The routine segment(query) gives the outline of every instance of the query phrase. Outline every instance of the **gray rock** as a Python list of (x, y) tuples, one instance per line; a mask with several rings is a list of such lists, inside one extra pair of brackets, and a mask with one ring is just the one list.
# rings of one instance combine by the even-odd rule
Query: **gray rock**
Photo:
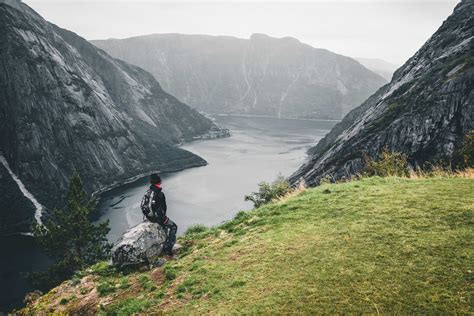
[(112, 250), (112, 263), (113, 265), (121, 268), (129, 266), (150, 265), (159, 265), (160, 260), (159, 256), (163, 249), (163, 245), (166, 239), (166, 233), (158, 224), (145, 221), (131, 228), (123, 234), (121, 238), (116, 242)]
[(182, 245), (181, 245), (177, 243), (173, 246), (172, 251), (174, 254), (179, 253), (182, 248)]

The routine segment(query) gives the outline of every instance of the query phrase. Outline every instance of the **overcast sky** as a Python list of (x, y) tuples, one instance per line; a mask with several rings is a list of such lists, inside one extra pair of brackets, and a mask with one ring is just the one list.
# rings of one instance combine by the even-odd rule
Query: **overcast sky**
[(126, 1), (98, 0), (26, 0), (24, 1), (48, 20), (64, 28), (71, 30), (88, 39), (122, 38), (153, 33), (171, 33), (229, 35), (247, 39), (253, 33), (263, 33), (277, 37), (292, 36), (315, 47), (325, 48), (338, 53), (354, 57), (380, 58), (395, 64), (400, 65), (415, 52), (436, 30), (449, 15), (458, 1), (454, 0), (358, 0), (256, 1), (221, 0), (217, 2), (194, 0), (155, 1), (131, 0)]

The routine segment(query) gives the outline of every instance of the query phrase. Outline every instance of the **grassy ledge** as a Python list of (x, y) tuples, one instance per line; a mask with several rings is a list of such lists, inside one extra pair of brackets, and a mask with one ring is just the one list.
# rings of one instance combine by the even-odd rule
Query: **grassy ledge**
[(250, 212), (240, 212), (233, 221), (210, 229), (197, 228), (180, 239), (185, 249), (180, 258), (154, 270), (119, 273), (105, 263), (100, 263), (31, 302), (21, 313), (25, 314), (42, 312), (93, 313), (120, 315), (136, 313), (278, 313), (450, 313), (468, 314), (472, 312), (474, 250), (473, 245), (474, 179), (451, 177), (410, 179), (393, 177), (383, 178), (374, 177), (351, 182), (325, 185), (307, 190), (285, 200), (269, 204)]

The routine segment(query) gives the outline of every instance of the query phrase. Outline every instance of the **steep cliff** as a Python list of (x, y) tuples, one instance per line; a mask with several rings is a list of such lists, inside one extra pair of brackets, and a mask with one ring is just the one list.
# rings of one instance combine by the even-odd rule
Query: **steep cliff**
[[(206, 164), (202, 158), (174, 146), (182, 141), (191, 139), (217, 129), (211, 121), (165, 92), (151, 74), (139, 68), (113, 58), (75, 34), (49, 23), (22, 2), (1, 0), (0, 8), (0, 155), (25, 187), (39, 202), (41, 207), (51, 208), (60, 205), (69, 178), (75, 170), (82, 174), (86, 189), (90, 193), (112, 184), (151, 170), (171, 170)], [(11, 197), (18, 196), (18, 190), (13, 181), (9, 181), (12, 194), (0, 196), (0, 218), (11, 218), (11, 214), (18, 211)], [(2, 178), (8, 175), (0, 165)], [(8, 227), (2, 227), (2, 232), (8, 231)], [(24, 224), (21, 230), (28, 229)]]
[(226, 113), (267, 115), (277, 117), (287, 117), (341, 119), (345, 114), (359, 104), (387, 81), (370, 71), (351, 58), (339, 55), (323, 49), (317, 49), (288, 37), (279, 39), (260, 34), (253, 34), (249, 40), (223, 36), (188, 35), (176, 34), (157, 34), (119, 40), (115, 39), (96, 41), (91, 42), (112, 55), (150, 71), (164, 87), (168, 91), (181, 100), (200, 110), (210, 113)]
[(470, 0), (465, 0), (458, 4), (453, 13), (415, 55), (396, 71), (390, 84), (381, 88), (360, 106), (351, 112), (323, 139), (310, 152), (312, 156), (308, 162), (292, 175), (291, 181), (295, 183), (303, 178), (308, 185), (317, 185), (322, 177), (329, 176), (337, 180), (360, 172), (363, 167), (362, 156), (364, 152), (375, 158), (382, 148), (386, 147), (391, 150), (405, 152), (409, 157), (410, 163), (414, 166), (449, 156), (459, 147), (465, 134), (474, 127), (474, 96), (473, 92), (474, 80), (474, 3)]

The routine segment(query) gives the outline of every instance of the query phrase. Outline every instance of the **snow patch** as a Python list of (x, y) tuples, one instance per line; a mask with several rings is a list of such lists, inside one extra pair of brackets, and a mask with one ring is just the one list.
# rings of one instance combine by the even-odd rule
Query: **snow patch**
[(32, 202), (36, 209), (35, 214), (35, 218), (38, 224), (42, 225), (41, 216), (42, 218), (42, 212), (44, 208), (36, 199), (26, 188), (19, 178), (14, 174), (12, 170), (11, 170), (7, 161), (1, 153), (0, 155), (0, 162), (7, 170), (12, 178), (17, 184), (20, 190), (26, 198), (27, 198)]

